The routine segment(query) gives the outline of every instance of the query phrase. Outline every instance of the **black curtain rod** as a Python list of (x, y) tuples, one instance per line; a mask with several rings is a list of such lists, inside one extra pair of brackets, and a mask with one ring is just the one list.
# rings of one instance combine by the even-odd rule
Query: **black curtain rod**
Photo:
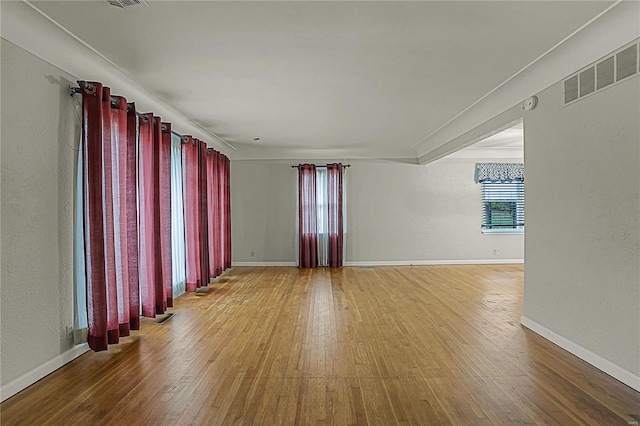
[[(83, 90), (79, 87), (70, 87), (70, 94), (72, 97), (77, 94), (81, 94)], [(178, 133), (172, 130), (171, 133), (181, 139), (185, 137), (185, 136)], [(143, 114), (136, 111), (136, 115), (139, 117), (145, 116), (146, 118), (146, 114)]]
[[(342, 166), (343, 168), (347, 168), (351, 166), (350, 164), (343, 164)], [(324, 165), (320, 165), (322, 166), (316, 166), (316, 168), (325, 168), (328, 166)], [(292, 165), (291, 168), (299, 168), (300, 165)]]

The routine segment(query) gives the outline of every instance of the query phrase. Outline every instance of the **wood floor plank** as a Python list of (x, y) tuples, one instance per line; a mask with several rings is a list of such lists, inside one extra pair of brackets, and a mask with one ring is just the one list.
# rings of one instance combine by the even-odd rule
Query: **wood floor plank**
[(523, 283), (523, 265), (459, 265), (453, 266), (388, 267), (299, 270), (285, 267), (232, 268), (205, 293), (187, 293), (176, 300), (172, 319), (159, 326), (145, 319), (142, 329), (105, 352), (87, 353), (0, 405), (0, 420), (3, 425), (89, 424), (112, 425), (439, 425), (550, 424), (627, 425), (640, 413), (640, 394), (521, 326)]

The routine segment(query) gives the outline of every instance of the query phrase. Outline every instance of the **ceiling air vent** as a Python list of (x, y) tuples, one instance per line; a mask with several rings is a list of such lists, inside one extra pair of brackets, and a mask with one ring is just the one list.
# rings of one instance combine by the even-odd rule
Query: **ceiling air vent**
[(564, 106), (570, 104), (610, 86), (611, 86), (622, 80), (632, 76), (637, 75), (640, 68), (639, 59), (639, 53), (640, 45), (636, 40), (632, 45), (628, 45), (613, 52), (602, 59), (580, 70), (563, 81)]
[(140, 4), (144, 4), (148, 6), (148, 4), (146, 0), (106, 0), (107, 4), (108, 4), (115, 7), (121, 8), (125, 8), (138, 5)]

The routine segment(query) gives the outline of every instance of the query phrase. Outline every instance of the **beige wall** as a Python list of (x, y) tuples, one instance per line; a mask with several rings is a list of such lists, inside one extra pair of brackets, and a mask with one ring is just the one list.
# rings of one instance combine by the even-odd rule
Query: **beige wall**
[(640, 99), (640, 80), (637, 75), (624, 82), (596, 93), (567, 107), (562, 107), (562, 84), (558, 83), (539, 94), (539, 107), (525, 115), (526, 209), (527, 220), (524, 315), (564, 339), (636, 376), (640, 375)]
[[(262, 262), (294, 262), (295, 256), (296, 189), (297, 185), (296, 170), (289, 167), (294, 162), (278, 161), (232, 161), (231, 168), (232, 256), (233, 262), (241, 261)], [(255, 251), (255, 257), (251, 257), (251, 251)]]
[[(347, 199), (347, 234), (346, 250), (347, 262), (370, 263), (416, 263), (434, 261), (492, 261), (523, 258), (523, 235), (483, 235), (480, 230), (481, 200), (480, 187), (473, 180), (475, 159), (443, 159), (424, 166), (401, 163), (377, 161), (349, 160), (351, 166), (346, 173)], [(291, 168), (292, 161), (257, 160), (253, 161), (234, 161), (232, 167), (232, 226), (234, 262), (295, 262), (296, 170)], [(251, 251), (255, 251), (256, 257), (250, 258)]]
[(77, 142), (79, 138), (79, 122), (69, 90), (73, 77), (46, 63), (3, 39), (1, 46), (2, 67), (1, 82), (2, 89), (1, 106), (1, 250), (1, 381), (3, 385), (56, 357), (72, 347), (72, 342), (65, 337), (65, 326), (73, 326), (73, 196)]

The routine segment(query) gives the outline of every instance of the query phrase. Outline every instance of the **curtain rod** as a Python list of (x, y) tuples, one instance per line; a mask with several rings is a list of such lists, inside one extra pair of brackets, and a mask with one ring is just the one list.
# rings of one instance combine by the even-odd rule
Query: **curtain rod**
[[(82, 89), (79, 87), (70, 87), (70, 95), (73, 96), (79, 94), (81, 94)], [(178, 133), (172, 130), (171, 133), (176, 136), (177, 136), (182, 139), (185, 136)], [(146, 114), (143, 114), (136, 111), (137, 112), (135, 112), (138, 117), (146, 117)]]
[[(82, 94), (82, 90), (81, 87), (75, 87), (71, 86), (69, 87), (70, 91), (70, 96), (74, 97), (73, 96), (78, 94)], [(187, 136), (183, 135), (182, 135), (173, 130), (172, 129), (171, 133), (176, 136), (180, 138), (181, 140)], [(136, 115), (139, 117), (146, 117), (146, 115), (138, 112), (136, 110)], [(227, 143), (227, 142), (221, 139), (224, 143), (233, 149), (237, 151), (238, 150)], [(219, 136), (218, 139), (220, 139)], [(114, 97), (113, 95), (112, 98)]]
[[(350, 164), (343, 164), (342, 166), (343, 168), (347, 168), (351, 166)], [(316, 168), (325, 168), (328, 166), (324, 165), (319, 165), (321, 166), (316, 166)], [(299, 165), (292, 165), (291, 168), (298, 168), (301, 166)]]

